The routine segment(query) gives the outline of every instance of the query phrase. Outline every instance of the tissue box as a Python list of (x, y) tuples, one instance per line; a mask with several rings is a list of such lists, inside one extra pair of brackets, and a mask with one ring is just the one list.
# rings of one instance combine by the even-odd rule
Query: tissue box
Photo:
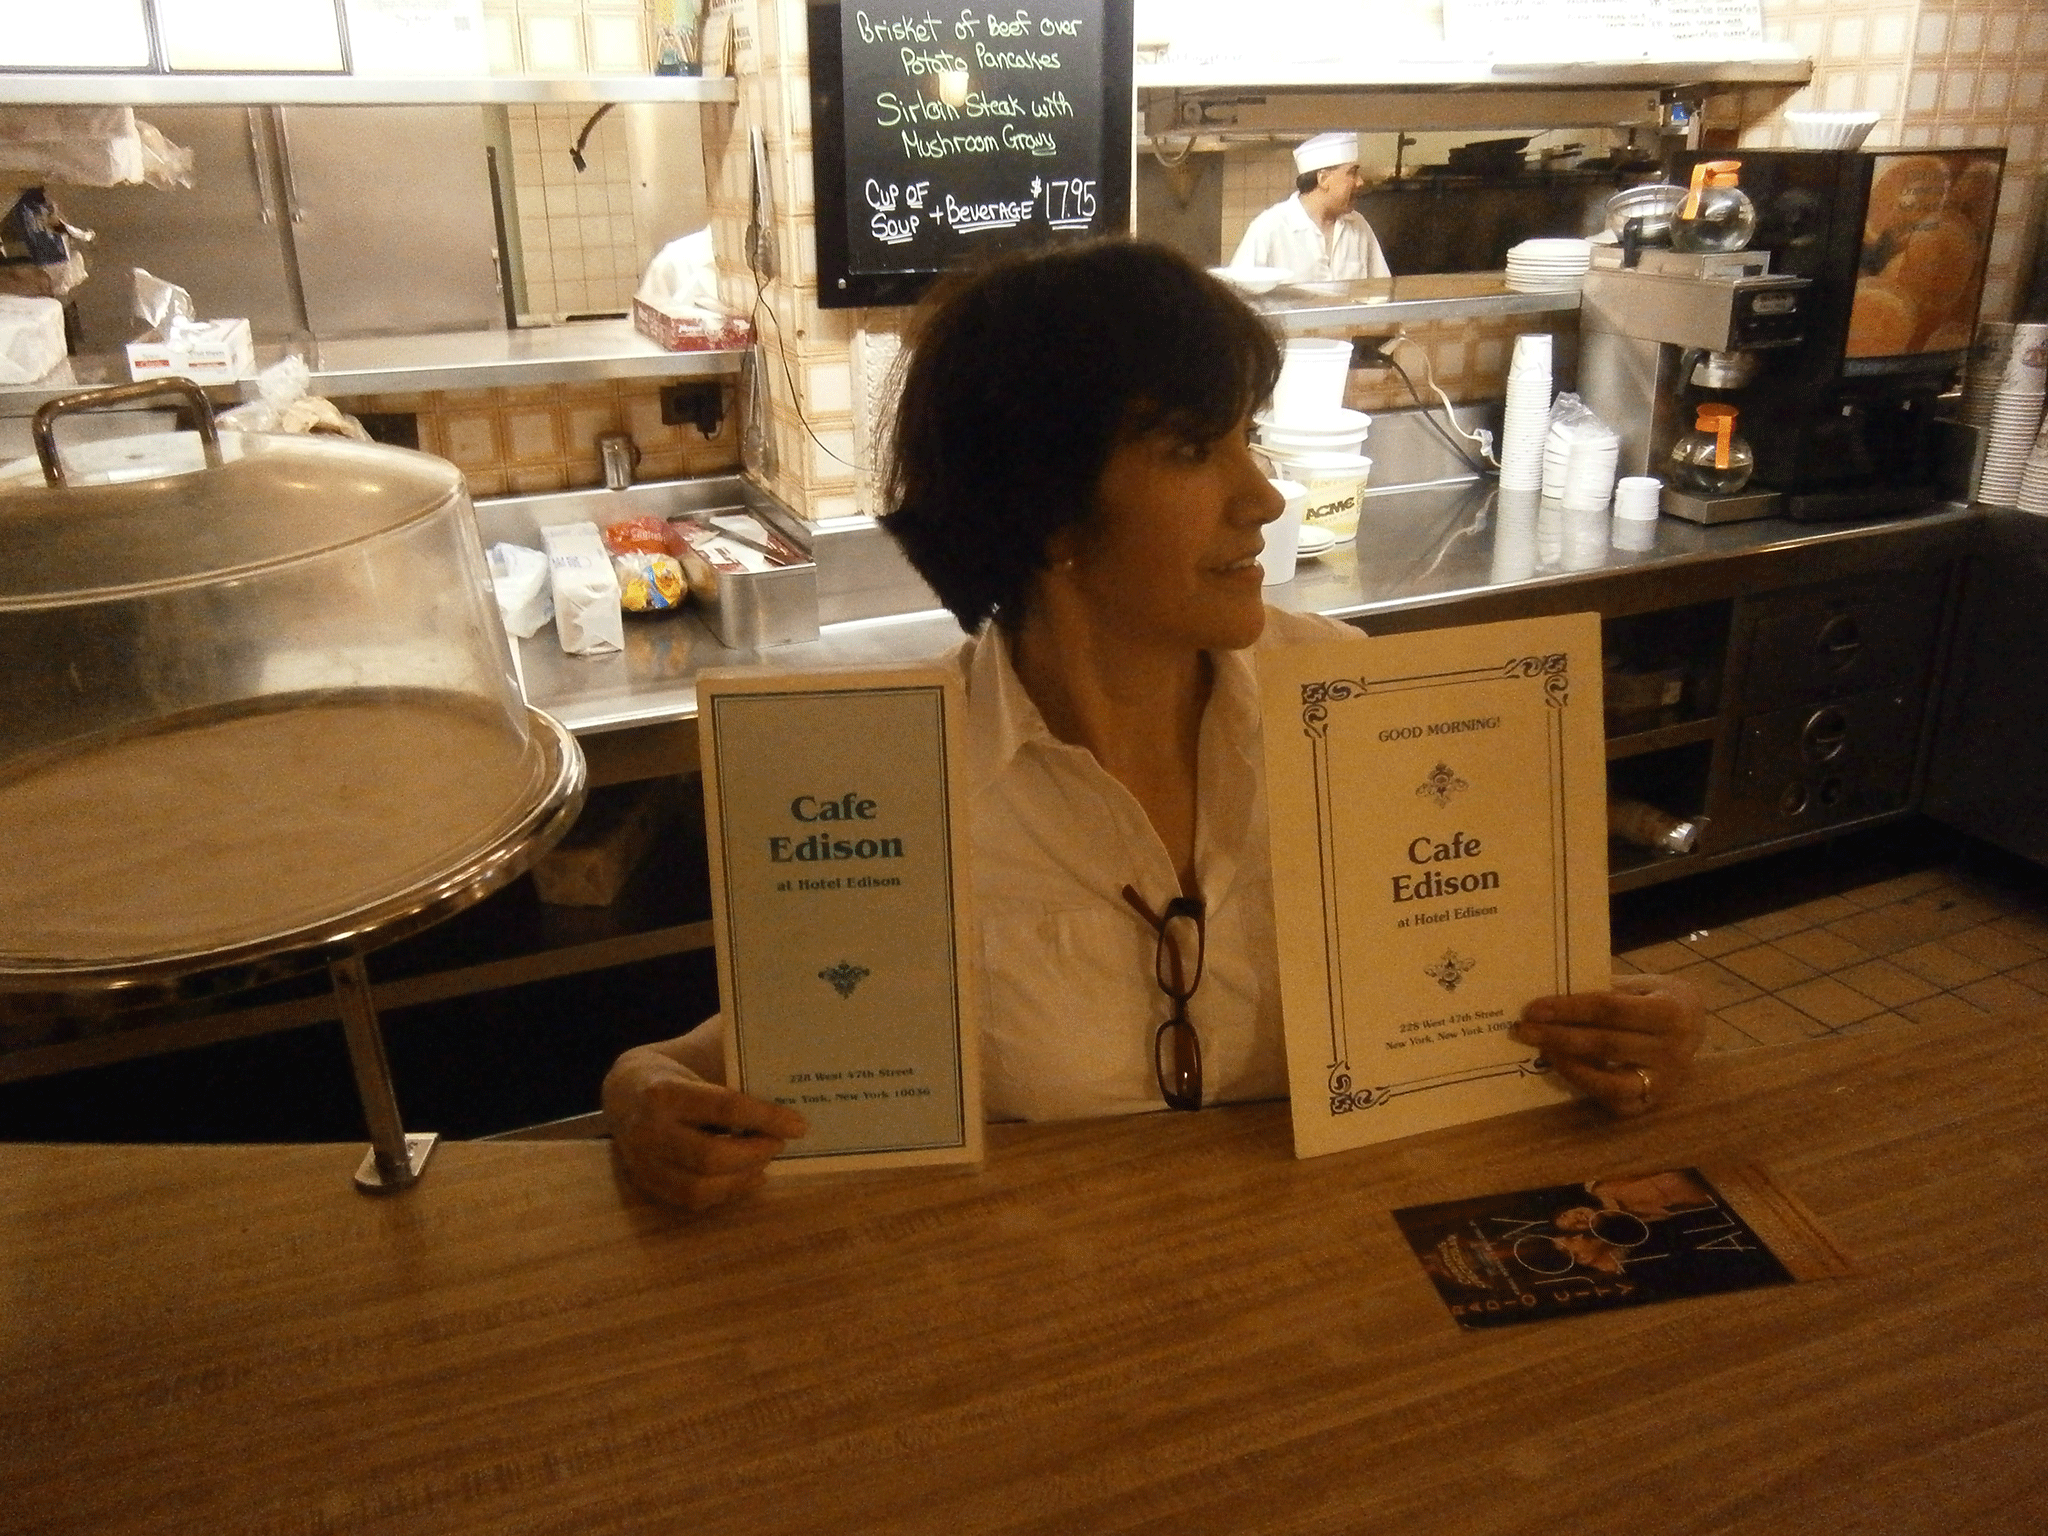
[(739, 350), (751, 345), (752, 327), (748, 319), (736, 316), (716, 316), (695, 308), (681, 313), (659, 308), (636, 297), (632, 306), (636, 329), (667, 351)]
[(0, 384), (28, 384), (41, 379), (67, 357), (63, 305), (52, 297), (26, 297), (0, 292)]
[(231, 383), (255, 373), (253, 345), (248, 319), (237, 318), (198, 322), (179, 329), (175, 342), (130, 342), (126, 349), (131, 379), (138, 380), (178, 376), (207, 384)]

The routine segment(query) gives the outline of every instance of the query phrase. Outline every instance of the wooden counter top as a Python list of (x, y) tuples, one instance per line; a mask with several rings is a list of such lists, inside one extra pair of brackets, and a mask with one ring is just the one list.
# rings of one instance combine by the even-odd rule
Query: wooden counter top
[[(995, 1130), (986, 1169), (791, 1180), (709, 1218), (677, 1217), (621, 1195), (603, 1143), (444, 1144), (417, 1191), (376, 1201), (347, 1187), (360, 1147), (0, 1148), (0, 1529), (9, 1532), (710, 1533), (1505, 1532), (2012, 1533), (2038, 1531), (2048, 1480), (2048, 1288), (2042, 1282), (2048, 1014), (1945, 1030), (1915, 1028), (1709, 1058), (1688, 1100), (1632, 1125), (1567, 1105), (1303, 1163), (1292, 1159), (1283, 1105)], [(1853, 1277), (1471, 1334), (1458, 1331), (1396, 1233), (1392, 1206), (1728, 1158), (1760, 1160), (1816, 1212), (1859, 1267)]]

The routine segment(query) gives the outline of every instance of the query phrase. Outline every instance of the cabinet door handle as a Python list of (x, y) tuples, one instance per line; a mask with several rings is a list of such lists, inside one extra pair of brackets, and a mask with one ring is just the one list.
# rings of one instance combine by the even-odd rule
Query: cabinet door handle
[(1845, 670), (1854, 662), (1862, 644), (1859, 625), (1854, 615), (1838, 614), (1830, 618), (1823, 624), (1816, 637), (1816, 647), (1824, 659), (1837, 671)]
[(1816, 711), (1806, 722), (1801, 732), (1801, 750), (1810, 762), (1823, 763), (1837, 758), (1847, 747), (1848, 721), (1839, 709), (1828, 707)]
[(250, 147), (259, 203), (260, 218), (263, 224), (270, 225), (275, 222), (276, 191), (273, 178), (270, 154), (265, 144), (259, 115), (264, 109), (254, 106), (245, 108)]
[(303, 221), (306, 211), (301, 201), (297, 183), (287, 114), (289, 109), (277, 106), (273, 110), (278, 141), (280, 162), (287, 207), (290, 222), (296, 225)]

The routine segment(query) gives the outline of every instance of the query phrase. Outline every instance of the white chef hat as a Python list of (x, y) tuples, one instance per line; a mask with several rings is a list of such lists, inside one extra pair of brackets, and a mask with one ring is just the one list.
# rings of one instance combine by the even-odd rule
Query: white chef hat
[(1359, 135), (1355, 132), (1331, 132), (1314, 136), (1295, 148), (1293, 156), (1297, 174), (1304, 174), (1324, 168), (1358, 162), (1359, 156)]

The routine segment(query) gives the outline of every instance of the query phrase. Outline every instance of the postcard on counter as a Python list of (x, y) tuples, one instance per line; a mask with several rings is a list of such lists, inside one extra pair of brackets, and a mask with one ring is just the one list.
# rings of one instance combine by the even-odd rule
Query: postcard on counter
[(1746, 1165), (1722, 1170), (1687, 1168), (1518, 1191), (1395, 1210), (1394, 1220), (1461, 1327), (1487, 1328), (1608, 1309), (1847, 1274), (1852, 1267), (1817, 1221), (1760, 1167)]
[(1539, 996), (1604, 988), (1611, 982), (1599, 617), (1580, 614), (1273, 650), (1260, 663), (1280, 977), (1296, 1156), (1313, 1156), (1562, 1100), (1572, 1091), (1508, 1031), (1525, 1003)]
[(725, 1014), (727, 1081), (754, 1096), (794, 1106), (811, 1128), (771, 1166), (775, 1172), (980, 1161), (982, 1149), (978, 1035), (968, 971), (971, 938), (963, 808), (956, 783), (963, 698), (956, 676), (941, 667), (773, 675), (753, 669), (711, 670), (699, 679), (699, 705), (717, 967)]

